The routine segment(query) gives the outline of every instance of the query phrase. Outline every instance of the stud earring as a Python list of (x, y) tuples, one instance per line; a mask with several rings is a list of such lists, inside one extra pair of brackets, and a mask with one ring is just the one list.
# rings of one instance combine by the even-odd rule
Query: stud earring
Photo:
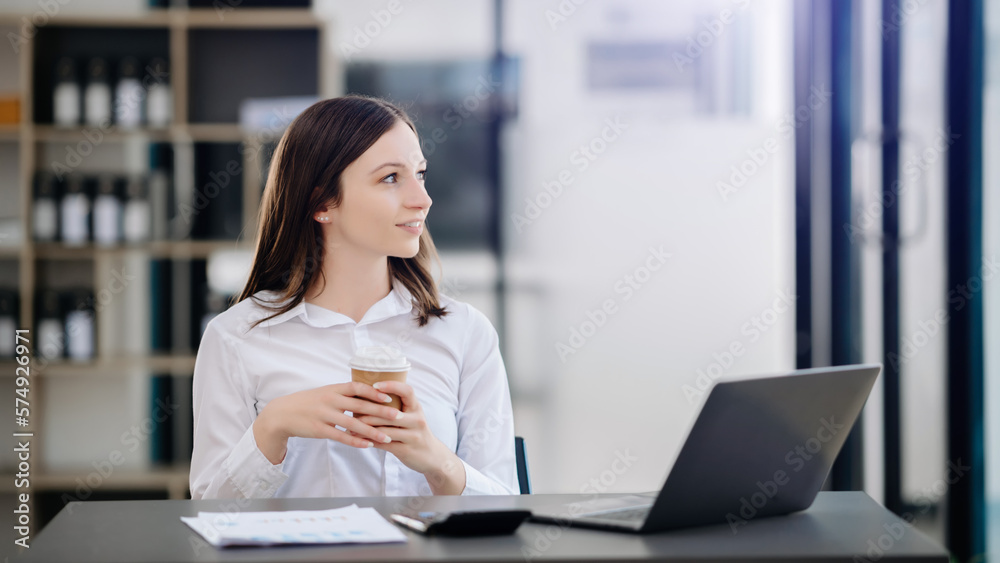
[(320, 221), (328, 222), (329, 221), (329, 217), (319, 217)]

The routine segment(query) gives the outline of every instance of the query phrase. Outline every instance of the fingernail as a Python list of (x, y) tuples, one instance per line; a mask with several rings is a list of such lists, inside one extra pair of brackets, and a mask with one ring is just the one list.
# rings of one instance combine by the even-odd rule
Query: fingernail
[(380, 389), (382, 383), (381, 382), (377, 382), (372, 386), (376, 389)]
[(381, 393), (380, 398), (383, 402), (391, 402), (393, 398), (386, 394), (382, 394)]
[(391, 443), (392, 439), (388, 436), (387, 435), (382, 438), (382, 442), (385, 443)]
[(365, 442), (366, 445), (365, 446), (366, 448), (370, 448), (374, 446), (374, 443), (372, 442)]
[(396, 417), (396, 420), (399, 420), (403, 418), (404, 414), (403, 412), (399, 412)]

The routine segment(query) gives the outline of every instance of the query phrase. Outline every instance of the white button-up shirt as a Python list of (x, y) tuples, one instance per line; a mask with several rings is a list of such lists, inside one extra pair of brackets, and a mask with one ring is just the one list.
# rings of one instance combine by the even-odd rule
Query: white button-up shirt
[[(359, 346), (389, 345), (399, 348), (411, 364), (406, 382), (413, 387), (432, 433), (462, 459), (467, 477), (463, 494), (518, 494), (512, 410), (505, 368), (498, 347), (498, 335), (488, 319), (472, 306), (441, 295), (441, 303), (450, 313), (442, 318), (432, 316), (428, 324), (418, 328), (410, 293), (395, 280), (391, 293), (370, 308), (359, 323), (342, 314), (303, 301), (288, 312), (250, 329), (251, 323), (272, 313), (247, 298), (210, 321), (198, 350), (193, 379), (194, 439), (190, 478), (191, 498), (415, 496), (432, 494), (425, 477), (402, 464), (394, 455), (375, 448), (359, 449), (326, 439), (289, 438), (285, 460), (274, 466), (257, 448), (251, 425), (269, 401), (294, 392), (352, 380), (348, 360)], [(277, 294), (261, 291), (256, 295), (271, 303)]]

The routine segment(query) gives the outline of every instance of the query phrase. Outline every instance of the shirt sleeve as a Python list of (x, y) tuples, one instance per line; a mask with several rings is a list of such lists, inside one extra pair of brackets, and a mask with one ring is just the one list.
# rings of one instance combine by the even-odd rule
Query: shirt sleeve
[(208, 325), (198, 350), (194, 371), (192, 396), (194, 436), (190, 475), (190, 490), (193, 499), (228, 498), (271, 498), (289, 477), (282, 470), (282, 464), (273, 465), (258, 448), (254, 438), (252, 425), (256, 418), (255, 402), (249, 391), (249, 384), (231, 337), (214, 320)]
[(457, 455), (462, 459), (466, 472), (466, 486), (461, 495), (498, 495), (515, 494), (519, 491), (515, 457), (513, 415), (506, 371), (500, 352), (497, 332), (482, 313), (470, 306), (470, 315), (459, 385), (458, 430)]

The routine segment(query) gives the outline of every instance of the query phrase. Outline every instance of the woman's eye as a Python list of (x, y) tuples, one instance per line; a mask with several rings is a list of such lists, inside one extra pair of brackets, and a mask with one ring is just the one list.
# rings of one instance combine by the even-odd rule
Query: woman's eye
[(422, 170), (417, 172), (417, 177), (422, 181), (426, 179), (426, 170)]
[(392, 173), (384, 178), (383, 179), (382, 181), (386, 183), (396, 183), (397, 179), (396, 177), (397, 175), (396, 173)]

